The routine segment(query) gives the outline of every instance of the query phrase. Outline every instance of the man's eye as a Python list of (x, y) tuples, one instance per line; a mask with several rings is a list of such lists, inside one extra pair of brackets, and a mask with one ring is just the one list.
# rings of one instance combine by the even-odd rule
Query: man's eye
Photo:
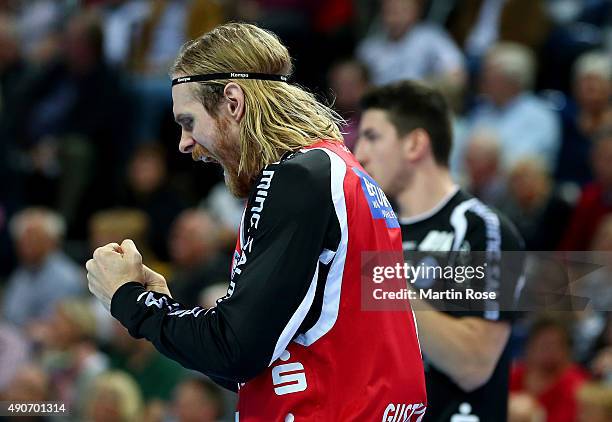
[(368, 142), (371, 143), (377, 140), (378, 137), (374, 134), (370, 133), (364, 133), (360, 135), (360, 139)]

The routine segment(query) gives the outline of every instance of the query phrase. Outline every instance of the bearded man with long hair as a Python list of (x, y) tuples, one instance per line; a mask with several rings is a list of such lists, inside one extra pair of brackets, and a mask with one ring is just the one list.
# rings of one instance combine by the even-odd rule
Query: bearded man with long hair
[(343, 144), (339, 117), (302, 88), (289, 82), (292, 69), (289, 53), (275, 35), (252, 25), (232, 23), (221, 26), (183, 46), (171, 71), (175, 120), (182, 128), (179, 150), (198, 160), (222, 165), (227, 186), (234, 195), (247, 199), (232, 264), (227, 293), (211, 308), (186, 308), (174, 300), (163, 277), (142, 265), (142, 257), (130, 239), (98, 248), (87, 265), (90, 290), (136, 338), (147, 338), (165, 355), (239, 393), (237, 421), (307, 421), (386, 420), (420, 421), (426, 409), (424, 376), (415, 323), (408, 301), (400, 301), (391, 309), (366, 312), (363, 307), (362, 288), (368, 289), (368, 274), (361, 269), (365, 253), (377, 263), (376, 253), (395, 253), (401, 261), (401, 240), (398, 221), (383, 193)]

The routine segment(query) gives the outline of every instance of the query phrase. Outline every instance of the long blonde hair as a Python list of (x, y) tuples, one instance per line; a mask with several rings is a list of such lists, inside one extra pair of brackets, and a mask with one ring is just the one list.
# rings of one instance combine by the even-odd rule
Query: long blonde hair
[[(240, 125), (240, 163), (238, 171), (251, 175), (257, 174), (265, 165), (278, 161), (283, 153), (305, 147), (321, 139), (343, 140), (340, 128), (343, 120), (337, 113), (321, 103), (310, 93), (296, 85), (283, 82), (256, 80), (231, 79), (243, 89), (245, 100), (245, 113)], [(220, 26), (196, 39), (184, 44), (170, 71), (171, 77), (224, 72), (252, 72), (285, 75), (291, 74), (292, 68), (291, 59), (287, 49), (274, 34), (250, 24), (238, 23), (229, 23)], [(216, 80), (198, 84), (195, 94), (210, 114), (215, 117), (218, 104), (223, 96), (223, 88), (230, 80)]]

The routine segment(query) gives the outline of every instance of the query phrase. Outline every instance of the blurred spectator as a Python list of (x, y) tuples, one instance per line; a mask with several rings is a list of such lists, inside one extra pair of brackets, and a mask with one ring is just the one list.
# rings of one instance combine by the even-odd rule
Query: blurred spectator
[(168, 422), (169, 407), (167, 403), (158, 399), (154, 399), (147, 402), (142, 416), (142, 420), (149, 422)]
[[(612, 268), (608, 265), (610, 261), (610, 252), (612, 252), (612, 214), (609, 214), (598, 226), (589, 249), (592, 251), (585, 256), (592, 259), (588, 262), (595, 264), (589, 271), (572, 284), (572, 291), (575, 296), (588, 299), (589, 306), (582, 316), (586, 327), (579, 327), (581, 332), (576, 334), (581, 338), (581, 349), (590, 351), (596, 336), (601, 333), (605, 322), (602, 312), (612, 311)], [(590, 360), (591, 356), (584, 360)]]
[(357, 49), (357, 57), (370, 68), (373, 84), (380, 85), (404, 79), (448, 81), (451, 85), (462, 84), (465, 78), (464, 71), (464, 60), (461, 52), (442, 28), (421, 21), (422, 1), (418, 0), (382, 0), (382, 27), (377, 28), (361, 42)]
[(150, 2), (143, 0), (114, 0), (102, 2), (100, 12), (102, 17), (104, 36), (104, 51), (107, 61), (111, 64), (118, 67), (126, 67), (130, 57), (132, 43), (142, 29), (143, 23), (150, 13)]
[[(103, 40), (102, 31), (97, 16), (91, 13), (80, 13), (73, 16), (65, 25), (61, 55), (42, 67), (37, 78), (32, 82), (22, 97), (17, 116), (15, 141), (19, 141), (24, 154), (22, 168), (27, 177), (24, 192), (29, 203), (40, 203), (56, 206), (69, 225), (68, 230), (71, 235), (82, 235), (88, 212), (109, 202), (118, 176), (117, 172), (107, 172), (111, 168), (115, 168), (127, 143), (122, 136), (127, 135), (125, 119), (121, 119), (119, 113), (127, 113), (118, 76), (105, 63), (102, 50)], [(87, 189), (93, 189), (96, 193), (83, 202), (83, 198)]]
[(30, 68), (23, 58), (17, 23), (12, 16), (0, 14), (0, 179), (7, 180), (12, 179), (13, 183), (0, 183), (0, 199), (13, 199), (19, 193), (20, 187), (16, 181), (15, 164), (11, 160), (14, 156), (14, 142), (11, 138), (15, 131), (16, 105), (20, 100), (20, 96), (30, 72)]
[(488, 130), (478, 130), (472, 134), (465, 151), (465, 162), (467, 181), (466, 179), (467, 188), (470, 193), (489, 205), (499, 208), (500, 204), (506, 199), (506, 181), (500, 163), (500, 146), (495, 134)]
[(44, 63), (54, 54), (59, 47), (58, 32), (67, 10), (65, 2), (54, 0), (33, 0), (25, 1), (21, 0), (18, 9), (18, 20), (20, 31), (22, 35), (22, 46), (25, 54), (31, 59), (39, 63)]
[(187, 379), (177, 386), (174, 396), (174, 413), (176, 417), (176, 422), (215, 422), (223, 415), (223, 401), (221, 392), (217, 386), (203, 378), (199, 377)]
[(549, 14), (555, 23), (544, 46), (540, 52), (540, 65), (539, 86), (545, 88), (559, 90), (566, 93), (572, 91), (572, 67), (578, 57), (584, 53), (592, 50), (606, 48), (610, 51), (612, 39), (610, 29), (612, 3), (608, 0), (547, 0), (549, 7)]
[(328, 73), (328, 84), (335, 98), (334, 105), (335, 110), (346, 120), (347, 124), (342, 128), (345, 145), (352, 150), (355, 144), (358, 135), (359, 115), (359, 101), (369, 86), (369, 73), (367, 68), (360, 62), (352, 59), (348, 59), (334, 63)]
[(96, 379), (90, 392), (88, 392), (87, 415), (87, 421), (92, 422), (139, 422), (143, 420), (142, 415), (144, 406), (142, 397), (135, 381), (126, 373), (119, 371), (110, 371), (103, 374)]
[[(17, 368), (17, 374), (13, 379), (9, 387), (1, 396), (3, 400), (14, 403), (30, 403), (44, 401), (53, 400), (53, 387), (50, 382), (49, 378), (42, 368), (34, 364), (27, 364)], [(34, 415), (28, 416), (7, 416), (2, 418), (3, 421), (22, 422), (43, 422), (52, 421), (51, 417)]]
[(576, 392), (587, 378), (586, 372), (571, 362), (571, 338), (567, 326), (559, 320), (549, 317), (542, 317), (534, 322), (529, 334), (526, 347), (524, 361), (516, 365), (511, 374), (510, 391), (515, 392), (520, 392), (533, 396), (545, 410), (547, 422), (575, 422), (577, 414), (577, 405)]
[(109, 62), (142, 76), (166, 77), (167, 71), (173, 61), (178, 50), (184, 42), (210, 30), (224, 21), (225, 10), (220, 0), (152, 0), (111, 0), (109, 1), (98, 1), (98, 6), (103, 17), (103, 25), (105, 37), (105, 54)]
[[(535, 73), (535, 64), (532, 52), (519, 44), (501, 43), (493, 47), (486, 55), (480, 78), (480, 85), (483, 101), (471, 112), (468, 134), (468, 138), (473, 131), (486, 128), (496, 133), (500, 140), (502, 164), (506, 168), (512, 166), (518, 159), (537, 157), (545, 162), (548, 168), (553, 168), (557, 156), (560, 139), (560, 124), (557, 116), (544, 101), (535, 96), (531, 91)], [(456, 147), (464, 149), (465, 140)]]
[(238, 0), (230, 3), (232, 7), (231, 20), (252, 22), (277, 34), (290, 51), (296, 65), (292, 77), (301, 84), (313, 87), (324, 86), (327, 68), (321, 66), (322, 63), (330, 63), (340, 57), (352, 54), (354, 43), (351, 26), (352, 22), (354, 2), (350, 0)]
[(26, 63), (22, 56), (21, 45), (17, 24), (12, 16), (0, 14), (0, 109), (2, 112), (0, 116), (5, 119), (4, 113), (11, 112), (10, 107), (15, 99), (17, 89), (26, 74)]
[[(148, 217), (143, 211), (127, 208), (117, 208), (102, 210), (92, 216), (89, 223), (89, 240), (90, 252), (92, 252), (97, 248), (112, 242), (119, 243), (125, 238), (136, 239), (146, 245), (146, 233), (149, 227)], [(150, 249), (145, 246), (145, 250)]]
[(18, 26), (14, 17), (0, 12), (0, 180), (11, 182), (0, 183), (0, 277), (5, 278), (14, 268), (15, 258), (10, 246), (10, 237), (8, 233), (7, 221), (11, 214), (16, 208), (20, 207), (20, 198), (23, 194), (21, 184), (15, 163), (16, 149), (11, 135), (15, 132), (16, 103), (20, 102), (20, 95), (30, 75), (30, 68), (23, 58), (18, 32)]
[(583, 275), (571, 284), (574, 297), (588, 298), (588, 305), (585, 311), (577, 314), (581, 319), (582, 325), (576, 327), (574, 335), (580, 342), (575, 349), (582, 352), (580, 356), (585, 363), (592, 360), (594, 354), (600, 349), (608, 345), (612, 346), (612, 332), (606, 335), (606, 317), (612, 309), (612, 269), (609, 264), (612, 250), (612, 213), (605, 216), (598, 225), (589, 248), (590, 252), (577, 254), (578, 262), (582, 256), (587, 258), (583, 261), (595, 264), (581, 273), (580, 262), (576, 263), (578, 274)]
[(186, 372), (179, 364), (163, 356), (148, 342), (142, 339), (137, 340), (131, 337), (125, 328), (115, 320), (113, 325), (114, 333), (109, 346), (109, 354), (111, 361), (111, 367), (124, 371), (134, 378), (140, 389), (144, 401), (156, 400), (169, 401), (176, 386), (185, 376)]
[(26, 365), (16, 368), (16, 373), (8, 387), (2, 393), (2, 400), (17, 402), (34, 402), (51, 400), (51, 384), (48, 376), (42, 368), (34, 364)]
[(563, 234), (561, 228), (566, 227), (572, 212), (572, 205), (563, 198), (555, 186), (545, 165), (536, 158), (527, 158), (517, 161), (510, 171), (508, 182), (508, 191), (509, 195), (505, 197), (501, 209), (517, 226), (526, 243), (526, 249), (532, 251), (549, 251), (556, 250)]
[(120, 243), (125, 239), (131, 239), (139, 244), (140, 251), (143, 257), (143, 263), (158, 272), (167, 275), (169, 270), (168, 266), (157, 259), (148, 242), (148, 235), (150, 228), (149, 218), (144, 212), (137, 209), (129, 208), (116, 208), (99, 211), (92, 216), (89, 223), (89, 240), (90, 252), (93, 252), (96, 248), (113, 242)]
[(165, 261), (168, 257), (167, 241), (171, 224), (177, 216), (185, 207), (184, 202), (178, 193), (171, 186), (168, 180), (166, 160), (162, 147), (157, 144), (145, 144), (136, 149), (129, 162), (127, 172), (127, 189), (120, 199), (121, 205), (141, 210), (147, 214), (151, 228), (148, 232), (148, 242), (157, 257)]
[(530, 395), (521, 393), (513, 393), (509, 395), (508, 410), (508, 422), (546, 422), (545, 412), (541, 405)]
[(96, 321), (92, 306), (92, 302), (88, 300), (67, 300), (59, 303), (51, 319), (42, 323), (30, 330), (32, 337), (41, 348), (41, 357), (43, 366), (49, 375), (54, 387), (56, 398), (66, 404), (76, 416), (81, 415), (84, 410), (86, 391), (97, 376), (108, 368), (109, 362), (108, 357), (98, 350), (95, 343), (96, 329)]
[[(606, 325), (605, 313), (601, 309), (598, 304), (603, 302), (608, 304), (609, 309), (610, 300), (609, 273), (605, 273), (607, 277), (604, 283), (593, 282), (592, 276), (600, 273), (597, 269), (576, 281), (570, 284), (572, 297), (577, 305), (574, 312), (575, 319), (572, 325), (573, 355), (576, 362), (586, 368), (590, 368), (592, 374), (592, 360), (596, 351), (596, 346), (601, 338)], [(603, 293), (602, 298), (600, 298), (596, 295)], [(575, 269), (580, 270), (579, 263)], [(606, 283), (606, 287), (601, 285)], [(588, 281), (583, 282), (584, 278)], [(574, 271), (573, 267), (570, 271)]]
[(547, 0), (548, 6), (550, 14), (558, 24), (568, 24), (572, 22), (580, 22), (591, 23), (598, 26), (602, 26), (609, 23), (608, 19), (612, 11), (610, 2), (606, 0)]
[(67, 297), (83, 294), (86, 289), (85, 273), (61, 251), (61, 244), (65, 229), (65, 224), (61, 217), (52, 211), (41, 208), (28, 208), (15, 215), (11, 221), (10, 228), (19, 260), (19, 266), (10, 277), (3, 299), (2, 312), (8, 320), (20, 326), (50, 316), (57, 302)]
[(612, 313), (610, 313), (608, 307), (607, 311), (605, 325), (599, 336), (596, 340), (593, 346), (590, 357), (591, 369), (596, 378), (611, 385), (612, 381)]
[(583, 188), (579, 202), (573, 213), (571, 220), (560, 246), (560, 250), (571, 251), (581, 251), (588, 250), (598, 226), (606, 215), (612, 213), (612, 164), (612, 126), (605, 128), (595, 136), (593, 149), (591, 153), (591, 163), (595, 178), (593, 182)]
[(144, 21), (142, 31), (136, 40), (131, 53), (132, 67), (136, 74), (145, 75), (166, 76), (168, 70), (182, 44), (186, 41), (186, 24), (189, 2), (185, 0), (153, 0), (149, 2), (150, 12)]
[[(48, 376), (42, 368), (34, 364), (17, 367), (17, 373), (10, 385), (0, 396), (6, 401), (16, 403), (28, 403), (53, 400), (53, 389)], [(43, 422), (50, 421), (51, 417), (43, 416), (23, 416), (5, 417), (1, 420), (21, 422)]]
[(446, 6), (450, 9), (446, 24), (449, 32), (470, 58), (477, 59), (484, 55), (488, 49), (498, 41), (507, 41), (519, 43), (537, 51), (547, 37), (550, 25), (546, 9), (545, 0), (455, 0)]
[(605, 217), (598, 226), (591, 245), (589, 250), (598, 251), (612, 251), (612, 214)]
[(0, 398), (5, 389), (10, 383), (20, 367), (27, 362), (30, 352), (29, 344), (23, 336), (21, 332), (17, 331), (12, 325), (0, 321)]
[(196, 37), (222, 23), (224, 16), (224, 11), (220, 2), (215, 0), (201, 0), (197, 1), (181, 0), (155, 0), (146, 2), (149, 9), (139, 34), (132, 39), (131, 62), (130, 66), (135, 73), (140, 74), (166, 77), (168, 69), (174, 60), (177, 52), (185, 41)]
[(169, 240), (169, 247), (173, 268), (173, 275), (168, 284), (174, 299), (185, 306), (189, 307), (198, 305), (199, 294), (205, 288), (219, 282), (228, 284), (231, 259), (220, 251), (221, 247), (218, 224), (205, 210), (189, 209), (180, 214), (177, 220), (173, 223)]
[[(215, 0), (153, 0), (144, 2), (130, 1), (131, 9), (128, 4), (119, 10), (126, 9), (121, 17), (138, 27), (124, 31), (123, 39), (130, 37), (128, 49), (121, 49), (124, 53), (128, 51), (126, 65), (132, 77), (130, 83), (136, 107), (135, 138), (136, 142), (145, 142), (149, 139), (156, 138), (160, 129), (160, 122), (165, 118), (169, 119), (171, 106), (171, 98), (168, 94), (168, 79), (167, 72), (178, 51), (185, 41), (196, 37), (222, 23), (225, 14), (222, 2)], [(146, 11), (141, 9), (146, 6)], [(119, 44), (117, 39), (114, 44)]]
[(578, 392), (579, 410), (578, 422), (608, 422), (612, 421), (612, 386), (601, 384), (590, 383), (581, 387)]
[(592, 146), (592, 137), (607, 124), (612, 124), (612, 108), (610, 104), (610, 98), (612, 94), (612, 58), (604, 52), (588, 52), (579, 57), (573, 68), (573, 92), (575, 100), (569, 98), (561, 113), (563, 128), (563, 137), (556, 168), (555, 177), (558, 181), (575, 183), (582, 186), (593, 178), (589, 164), (589, 157)]
[(233, 255), (235, 247), (236, 235), (238, 232), (245, 206), (245, 200), (234, 197), (229, 191), (224, 183), (222, 182), (215, 185), (211, 190), (207, 197), (200, 203), (199, 207), (207, 210), (215, 220), (219, 222), (220, 237), (223, 250)]

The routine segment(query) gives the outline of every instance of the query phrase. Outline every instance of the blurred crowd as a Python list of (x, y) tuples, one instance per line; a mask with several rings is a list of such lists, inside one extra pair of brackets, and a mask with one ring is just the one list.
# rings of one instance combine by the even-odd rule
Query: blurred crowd
[[(358, 137), (360, 97), (369, 87), (408, 78), (437, 86), (445, 94), (454, 112), (454, 148), (450, 168), (457, 181), (475, 196), (504, 212), (517, 226), (531, 251), (612, 251), (612, 1), (603, 0), (0, 0), (0, 400), (61, 400), (70, 406), (73, 421), (202, 421), (231, 420), (235, 397), (160, 355), (147, 341), (133, 339), (88, 295), (83, 265), (96, 247), (127, 238), (135, 240), (148, 266), (165, 275), (175, 298), (186, 305), (211, 305), (226, 291), (232, 247), (244, 204), (228, 195), (219, 169), (196, 163), (178, 153), (179, 128), (173, 122), (168, 70), (182, 43), (226, 21), (249, 21), (276, 32), (288, 47), (296, 65), (292, 81), (308, 88), (345, 117), (345, 144), (353, 149)], [(521, 320), (511, 381), (510, 420), (516, 422), (612, 421), (612, 270), (582, 286), (597, 302), (577, 311), (548, 314), (528, 313)]]

